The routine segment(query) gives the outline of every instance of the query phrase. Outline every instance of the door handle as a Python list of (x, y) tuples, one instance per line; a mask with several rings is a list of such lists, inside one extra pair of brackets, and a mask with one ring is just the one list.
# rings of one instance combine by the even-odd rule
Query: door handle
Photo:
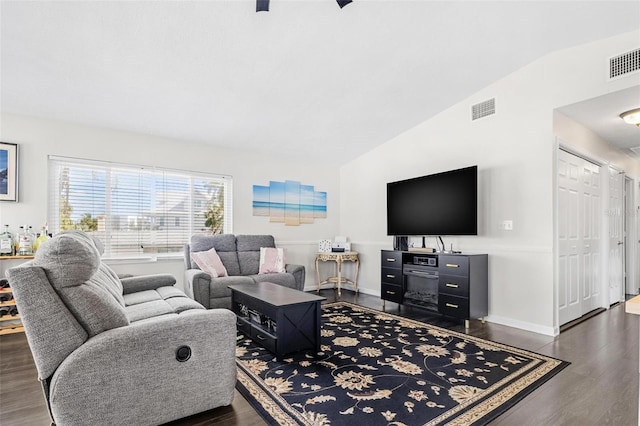
[(618, 245), (622, 245), (625, 244), (621, 241), (620, 241), (616, 244)]
[(387, 258), (387, 260), (386, 258), (387, 262), (394, 262), (397, 260), (393, 258)]
[(447, 263), (446, 266), (449, 267), (454, 268), (458, 268), (459, 266), (460, 265), (456, 264)]
[(459, 308), (459, 305), (448, 303), (446, 303), (446, 306), (452, 308), (457, 308), (455, 309)]
[(389, 278), (395, 278), (395, 275), (393, 275), (387, 274), (386, 277)]
[(386, 293), (391, 295), (395, 295), (397, 293), (390, 291), (386, 291)]
[(444, 285), (447, 287), (454, 288), (458, 288), (459, 286), (457, 284), (447, 283)]

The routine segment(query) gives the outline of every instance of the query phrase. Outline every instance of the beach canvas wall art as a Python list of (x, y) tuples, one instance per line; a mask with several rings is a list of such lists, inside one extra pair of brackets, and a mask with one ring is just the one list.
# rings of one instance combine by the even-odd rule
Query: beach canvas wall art
[(268, 186), (260, 185), (253, 185), (253, 215), (269, 217), (269, 222), (282, 223), (288, 226), (298, 226), (302, 224), (313, 224), (315, 219), (327, 217), (327, 192), (316, 191), (314, 186), (303, 184), (298, 181), (287, 180), (283, 182), (270, 181)]

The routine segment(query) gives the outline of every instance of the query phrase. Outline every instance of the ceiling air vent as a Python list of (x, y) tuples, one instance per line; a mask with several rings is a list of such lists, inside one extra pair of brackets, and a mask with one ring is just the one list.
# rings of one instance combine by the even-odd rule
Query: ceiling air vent
[(495, 114), (495, 98), (476, 104), (472, 106), (472, 120), (476, 120), (480, 118)]
[(640, 48), (632, 51), (610, 58), (609, 65), (609, 79), (611, 79), (625, 75), (625, 74), (640, 70)]

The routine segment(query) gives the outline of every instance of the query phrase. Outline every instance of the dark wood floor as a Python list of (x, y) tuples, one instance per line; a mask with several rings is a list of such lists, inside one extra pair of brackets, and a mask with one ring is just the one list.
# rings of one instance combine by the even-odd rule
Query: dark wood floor
[[(494, 421), (490, 425), (603, 425), (638, 426), (638, 361), (639, 317), (624, 313), (623, 303), (567, 330), (555, 338), (488, 323), (472, 322), (469, 334), (570, 361), (571, 365)], [(24, 334), (0, 336), (0, 424), (4, 426), (21, 425), (46, 425), (50, 423), (35, 368)], [(171, 425), (236, 425), (243, 426), (264, 425), (265, 423), (238, 392), (231, 406), (213, 410), (176, 422)], [(411, 309), (387, 302), (387, 311), (464, 332), (463, 324), (446, 320), (419, 309)], [(381, 310), (381, 300), (376, 297), (344, 291), (340, 299)], [(330, 302), (339, 299), (333, 289), (320, 291)]]

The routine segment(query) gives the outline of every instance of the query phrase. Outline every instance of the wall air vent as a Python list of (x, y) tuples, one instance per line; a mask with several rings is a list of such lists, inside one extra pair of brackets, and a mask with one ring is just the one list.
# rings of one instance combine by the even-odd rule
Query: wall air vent
[(625, 75), (625, 74), (640, 70), (640, 48), (611, 58), (609, 59), (609, 79), (611, 79)]
[(476, 120), (480, 118), (495, 114), (495, 98), (491, 99), (474, 105), (472, 105), (472, 120)]

